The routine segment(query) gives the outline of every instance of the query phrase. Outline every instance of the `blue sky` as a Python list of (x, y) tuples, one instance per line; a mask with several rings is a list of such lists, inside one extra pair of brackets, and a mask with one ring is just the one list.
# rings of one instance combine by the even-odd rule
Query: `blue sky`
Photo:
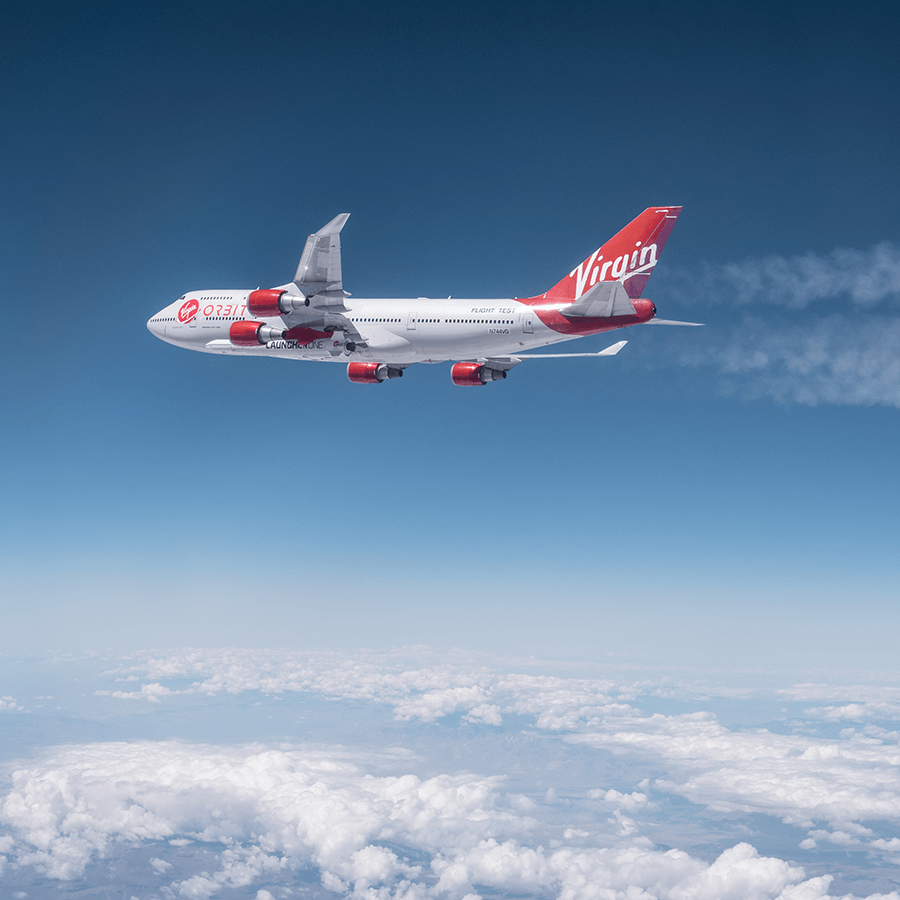
[[(115, 4), (21, 3), (5, 13), (0, 64), (0, 281), (6, 336), (0, 362), (0, 598), (0, 889), (20, 900), (74, 891), (155, 900), (267, 900), (345, 896), (360, 900), (475, 900), (499, 896), (589, 900), (600, 886), (622, 900), (640, 888), (659, 900), (857, 896), (895, 900), (900, 848), (897, 464), (900, 403), (900, 117), (893, 6), (886, 4), (566, 4)], [(646, 292), (663, 317), (707, 322), (705, 329), (633, 328), (615, 359), (527, 362), (484, 391), (455, 388), (447, 365), (415, 367), (381, 387), (350, 385), (342, 367), (210, 356), (179, 350), (150, 336), (146, 319), (189, 289), (271, 287), (292, 277), (306, 236), (342, 211), (353, 214), (342, 234), (344, 286), (356, 296), (523, 297), (549, 288), (647, 205), (685, 207)], [(597, 350), (616, 338), (585, 338), (576, 349)]]
[[(9, 335), (3, 357), (3, 513), (0, 521), (6, 650), (223, 644), (359, 647), (414, 643), (579, 657), (625, 653), (644, 658), (824, 663), (836, 655), (890, 661), (896, 629), (897, 378), (861, 394), (836, 392), (771, 354), (773, 340), (799, 347), (824, 323), (859, 351), (845, 377), (871, 383), (865, 360), (896, 359), (896, 284), (864, 306), (839, 291), (800, 309), (767, 292), (742, 305), (708, 272), (767, 259), (829, 261), (836, 249), (898, 251), (896, 74), (884, 7), (799, 4), (726, 11), (713, 4), (652, 5), (637, 11), (578, 5), (552, 12), (504, 5), (412, 6), (155, 5), (95, 4), (22, 7), (8, 29), (2, 100), (9, 135), (1, 153), (5, 210), (0, 268)], [(631, 329), (625, 350), (613, 360), (527, 364), (487, 391), (457, 391), (445, 366), (416, 367), (401, 381), (370, 389), (348, 384), (342, 368), (208, 357), (162, 345), (143, 326), (152, 313), (188, 289), (276, 285), (291, 277), (305, 236), (341, 210), (353, 213), (343, 235), (345, 286), (357, 296), (511, 296), (545, 289), (647, 205), (662, 202), (686, 207), (647, 291), (665, 317), (706, 320), (707, 329)], [(766, 345), (772, 369), (726, 371), (725, 354)], [(868, 318), (883, 342), (874, 349)]]

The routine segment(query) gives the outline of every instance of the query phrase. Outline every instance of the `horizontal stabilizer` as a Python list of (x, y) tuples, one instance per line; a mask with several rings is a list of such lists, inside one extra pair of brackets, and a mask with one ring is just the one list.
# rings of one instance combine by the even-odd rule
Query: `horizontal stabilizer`
[(596, 318), (618, 316), (635, 316), (635, 309), (630, 300), (624, 286), (621, 282), (599, 282), (584, 293), (574, 304), (561, 308), (558, 312), (567, 317), (585, 317)]
[(653, 318), (642, 324), (672, 325), (673, 326), (682, 326), (703, 327), (705, 323), (697, 323)]

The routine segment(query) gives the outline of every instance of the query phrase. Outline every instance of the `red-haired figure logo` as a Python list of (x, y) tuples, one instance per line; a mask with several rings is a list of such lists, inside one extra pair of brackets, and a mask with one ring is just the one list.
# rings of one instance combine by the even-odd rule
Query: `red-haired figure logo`
[(196, 299), (190, 299), (183, 304), (180, 308), (177, 315), (178, 321), (183, 324), (187, 324), (195, 318), (199, 310), (199, 301)]

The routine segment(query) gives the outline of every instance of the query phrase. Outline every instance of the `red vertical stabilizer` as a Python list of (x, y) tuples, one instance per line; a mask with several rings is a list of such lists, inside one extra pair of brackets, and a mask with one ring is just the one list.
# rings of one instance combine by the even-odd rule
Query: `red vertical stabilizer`
[(574, 303), (588, 290), (599, 282), (622, 282), (629, 299), (639, 298), (681, 211), (681, 206), (655, 206), (647, 209), (614, 236), (544, 295), (534, 298), (534, 302), (559, 302)]

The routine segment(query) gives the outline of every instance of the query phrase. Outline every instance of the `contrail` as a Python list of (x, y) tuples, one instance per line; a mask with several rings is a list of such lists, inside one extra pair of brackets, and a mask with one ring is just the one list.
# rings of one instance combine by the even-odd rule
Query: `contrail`
[(768, 396), (777, 400), (814, 406), (820, 404), (900, 406), (900, 318), (875, 315), (857, 318), (835, 314), (819, 318), (807, 316), (800, 321), (788, 322), (744, 317), (738, 325), (710, 329), (700, 344), (675, 351), (675, 361), (682, 365), (695, 366), (713, 365), (722, 377), (721, 390), (748, 399)]
[(900, 314), (893, 312), (900, 303), (900, 247), (886, 242), (864, 251), (837, 249), (826, 255), (807, 254), (791, 258), (773, 256), (736, 263), (677, 270), (659, 281), (657, 297), (665, 300), (666, 307), (732, 307), (741, 317), (725, 327), (713, 325), (702, 335), (672, 347), (670, 358), (684, 366), (713, 366), (721, 376), (720, 389), (743, 398), (771, 397), (779, 401), (813, 405), (823, 404), (900, 406)]
[(860, 307), (873, 307), (885, 301), (900, 301), (900, 246), (885, 241), (867, 250), (837, 249), (825, 255), (809, 253), (791, 258), (772, 256), (725, 264), (706, 264), (656, 272), (656, 278), (665, 288), (667, 297), (686, 303), (744, 306), (755, 304), (774, 304), (793, 310), (804, 309), (814, 303), (842, 299)]

